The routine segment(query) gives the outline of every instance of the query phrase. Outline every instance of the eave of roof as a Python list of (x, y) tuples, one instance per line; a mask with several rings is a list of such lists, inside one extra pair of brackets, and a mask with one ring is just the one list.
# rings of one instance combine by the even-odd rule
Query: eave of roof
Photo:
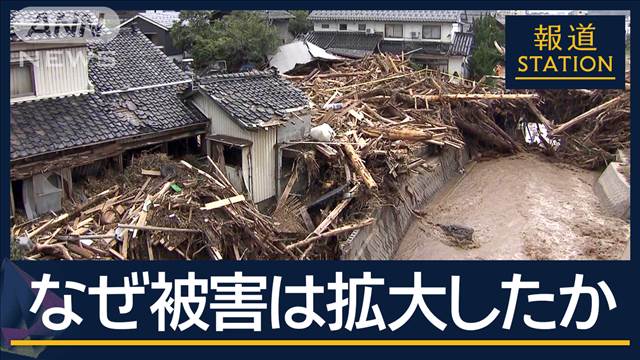
[(459, 21), (462, 11), (458, 10), (314, 10), (308, 15), (308, 20), (315, 21), (359, 21), (412, 22), (455, 22)]
[(147, 17), (142, 14), (138, 14), (117, 26), (120, 28), (128, 24), (137, 19), (140, 19), (160, 28), (165, 31), (169, 31), (170, 29), (163, 25)]
[(232, 119), (242, 127), (248, 130), (255, 130), (284, 124), (287, 119), (287, 114), (303, 110), (309, 106), (308, 100), (302, 91), (296, 88), (289, 82), (272, 71), (253, 71), (242, 73), (234, 73), (208, 76), (200, 79), (198, 86), (199, 92), (212, 100)]

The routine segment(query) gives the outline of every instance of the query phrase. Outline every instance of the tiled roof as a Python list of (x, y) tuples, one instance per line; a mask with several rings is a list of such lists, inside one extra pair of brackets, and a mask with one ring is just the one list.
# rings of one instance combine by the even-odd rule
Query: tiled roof
[[(79, 32), (75, 31), (60, 31), (56, 32), (52, 31), (35, 32), (28, 34), (21, 31), (19, 38), (16, 32), (16, 28), (21, 24), (52, 23), (52, 22), (65, 23), (78, 23), (86, 25), (96, 24), (100, 23), (95, 13), (86, 9), (80, 10), (75, 10), (71, 9), (67, 10), (46, 10), (12, 10), (10, 13), (10, 41), (18, 41), (27, 39), (32, 40), (58, 40), (78, 37)], [(95, 27), (86, 27), (94, 32), (93, 36), (103, 36), (111, 34), (111, 30), (105, 27), (95, 25)]]
[(145, 36), (135, 29), (122, 28), (116, 37), (107, 42), (97, 40), (90, 43), (89, 48), (95, 56), (91, 56), (89, 60), (89, 77), (98, 92), (103, 92), (117, 90), (125, 90), (131, 88), (172, 83), (190, 79), (174, 63)]
[(317, 31), (311, 31), (306, 36), (306, 40), (324, 49), (337, 55), (358, 58), (369, 55), (375, 51), (378, 44), (382, 39), (381, 34), (368, 34), (361, 32), (355, 32)]
[(11, 108), (11, 131), (10, 135), (11, 151), (11, 160), (28, 156), (63, 150), (78, 146), (102, 142), (116, 138), (131, 136), (137, 133), (134, 126), (124, 121), (119, 120), (116, 116), (106, 110), (107, 104), (97, 95), (83, 95), (71, 97), (58, 98), (13, 104)]
[(285, 110), (309, 105), (308, 100), (303, 92), (295, 87), (288, 81), (282, 78), (273, 71), (253, 71), (249, 72), (214, 75), (202, 78), (199, 85), (202, 90), (212, 98), (226, 112), (244, 128), (256, 128), (272, 120), (277, 120), (286, 116)]
[(320, 21), (324, 20), (331, 21), (343, 20), (348, 21), (387, 21), (410, 22), (458, 22), (462, 11), (456, 10), (314, 10), (309, 15), (308, 19), (312, 21)]
[(275, 20), (290, 19), (295, 18), (295, 16), (285, 10), (262, 10), (261, 13), (266, 14), (267, 18), (271, 20)]
[(172, 28), (173, 24), (179, 21), (180, 12), (176, 11), (154, 10), (148, 10), (137, 15), (139, 15), (161, 25), (166, 28)]
[(92, 94), (55, 98), (11, 104), (11, 128), (10, 139), (12, 160), (64, 150), (85, 145), (90, 145), (179, 128), (186, 126), (200, 124), (206, 126), (206, 118), (193, 107), (181, 101), (180, 95), (182, 88), (178, 86), (170, 86), (106, 95)]
[(453, 42), (449, 50), (449, 55), (467, 56), (471, 54), (472, 48), (473, 47), (474, 37), (472, 33), (465, 33), (459, 32), (454, 35)]
[(415, 53), (428, 54), (438, 54), (442, 55), (446, 54), (449, 48), (449, 44), (438, 42), (427, 42), (405, 41), (382, 41), (379, 46), (379, 52), (397, 54), (406, 53), (412, 51)]

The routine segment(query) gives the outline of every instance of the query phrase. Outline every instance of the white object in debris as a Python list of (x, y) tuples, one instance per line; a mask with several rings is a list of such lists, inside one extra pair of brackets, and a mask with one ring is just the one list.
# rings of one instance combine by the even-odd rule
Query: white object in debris
[(330, 125), (325, 123), (315, 127), (311, 128), (310, 132), (310, 136), (315, 140), (325, 142), (331, 141), (336, 134)]
[(89, 239), (80, 239), (80, 241), (83, 245), (90, 246), (93, 244), (93, 240)]
[(544, 148), (544, 145), (542, 139), (546, 142), (552, 145), (555, 150), (560, 144), (558, 140), (550, 138), (548, 135), (548, 130), (545, 125), (537, 123), (527, 123), (525, 128), (523, 129), (525, 140), (528, 144), (538, 144)]
[(330, 104), (325, 104), (323, 107), (323, 109), (328, 110), (338, 110), (343, 108), (343, 104), (341, 103), (332, 103)]
[(278, 71), (282, 74), (292, 70), (298, 65), (306, 64), (318, 60), (331, 62), (344, 60), (344, 58), (332, 54), (313, 44), (303, 40), (299, 40), (280, 46), (275, 53), (269, 60), (269, 65), (278, 69)]

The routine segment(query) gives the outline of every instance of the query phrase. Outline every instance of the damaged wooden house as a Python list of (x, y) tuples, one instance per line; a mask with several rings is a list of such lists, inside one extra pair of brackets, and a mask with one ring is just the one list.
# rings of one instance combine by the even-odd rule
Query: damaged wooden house
[(291, 166), (292, 156), (287, 156), (287, 147), (293, 142), (303, 139), (309, 134), (311, 117), (308, 98), (303, 92), (281, 77), (273, 70), (214, 75), (199, 79), (197, 87), (189, 96), (192, 102), (210, 121), (210, 128), (206, 140), (207, 152), (214, 160), (223, 166), (230, 181), (238, 191), (248, 194), (252, 201), (259, 205), (267, 204), (279, 194), (286, 181), (283, 169)]
[[(10, 114), (11, 206), (21, 208), (29, 218), (60, 209), (64, 198), (74, 196), (73, 181), (108, 164), (122, 168), (132, 153), (138, 150), (158, 146), (165, 151), (197, 151), (207, 131), (208, 121), (193, 105), (183, 99), (183, 94), (191, 87), (192, 79), (175, 66), (170, 59), (136, 28), (122, 28), (118, 34), (109, 40), (92, 39), (88, 42), (64, 42), (63, 33), (53, 32), (38, 34), (42, 41), (32, 42), (11, 35)], [(18, 11), (11, 14), (11, 22), (22, 23), (36, 22), (32, 13)], [(77, 11), (69, 10), (50, 15), (77, 18)], [(96, 16), (88, 12), (87, 17)]]

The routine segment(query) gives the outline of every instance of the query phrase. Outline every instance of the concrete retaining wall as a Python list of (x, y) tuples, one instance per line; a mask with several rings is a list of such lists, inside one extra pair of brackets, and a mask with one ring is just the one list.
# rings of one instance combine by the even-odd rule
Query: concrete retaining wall
[[(613, 215), (628, 220), (630, 219), (630, 184), (627, 178), (623, 173), (625, 171), (630, 172), (630, 153), (629, 149), (618, 150), (616, 157), (616, 161), (609, 164), (598, 180), (594, 187), (595, 192), (604, 206)], [(630, 260), (630, 238), (626, 250), (622, 258), (624, 260)]]
[(628, 165), (615, 162), (611, 162), (600, 176), (595, 186), (594, 190), (605, 207), (615, 216), (620, 217), (625, 219), (629, 219), (630, 211), (630, 186), (626, 178), (621, 172), (621, 167)]
[(425, 164), (417, 168), (418, 173), (410, 175), (403, 182), (397, 201), (394, 205), (381, 208), (373, 215), (377, 220), (375, 224), (355, 232), (342, 244), (342, 260), (387, 260), (392, 258), (396, 251), (412, 220), (413, 216), (411, 209), (419, 209), (424, 206), (449, 179), (456, 174), (459, 170), (468, 160), (468, 155), (467, 151), (446, 148), (440, 156), (429, 158)]

